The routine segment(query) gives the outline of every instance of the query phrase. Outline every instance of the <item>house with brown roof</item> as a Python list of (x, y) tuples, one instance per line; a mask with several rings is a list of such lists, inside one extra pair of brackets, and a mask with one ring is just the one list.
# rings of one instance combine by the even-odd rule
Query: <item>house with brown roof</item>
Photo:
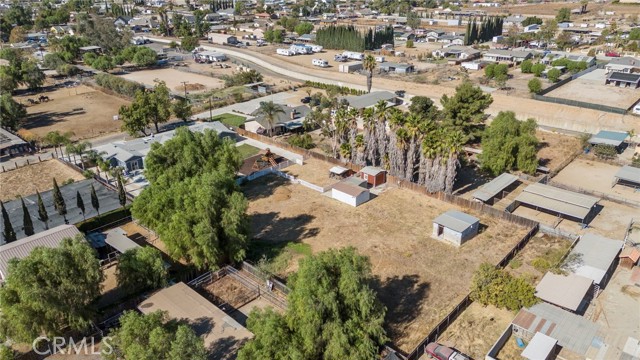
[(628, 269), (632, 269), (636, 265), (640, 259), (640, 250), (636, 247), (632, 246), (628, 246), (621, 251), (619, 255), (619, 260), (620, 266)]

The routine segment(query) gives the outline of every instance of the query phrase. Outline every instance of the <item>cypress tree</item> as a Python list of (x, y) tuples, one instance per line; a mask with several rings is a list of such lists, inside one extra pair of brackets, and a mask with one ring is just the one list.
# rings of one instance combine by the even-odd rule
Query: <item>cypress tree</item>
[(470, 45), (469, 38), (470, 33), (471, 29), (471, 23), (470, 20), (467, 24), (466, 31), (464, 37), (464, 44), (466, 45)]
[(80, 209), (83, 215), (83, 219), (86, 219), (85, 214), (85, 208), (83, 200), (79, 191), (77, 191), (76, 196), (77, 203), (77, 207)]
[(67, 212), (66, 205), (65, 201), (62, 195), (59, 187), (55, 178), (53, 180), (53, 193), (54, 207), (58, 213), (59, 215), (63, 216), (66, 225), (67, 221), (66, 216)]
[(120, 205), (124, 207), (126, 204), (126, 194), (123, 183), (122, 177), (119, 173), (117, 181), (118, 193)]
[(92, 183), (91, 185), (91, 193), (90, 198), (91, 196), (91, 202), (92, 206), (96, 211), (98, 214), (99, 216), (99, 206), (100, 208), (99, 200), (94, 187)]
[(16, 240), (16, 234), (10, 221), (10, 219), (6, 210), (3, 202), (0, 202), (1, 211), (3, 220), (3, 236), (5, 243), (10, 243)]
[(45, 227), (45, 229), (48, 229), (48, 214), (45, 207), (39, 191), (37, 191), (38, 214), (38, 218), (44, 223)]
[(24, 232), (26, 236), (30, 236), (34, 234), (34, 229), (32, 220), (24, 201), (24, 200), (21, 196), (20, 198), (22, 207), (23, 215), (23, 226)]

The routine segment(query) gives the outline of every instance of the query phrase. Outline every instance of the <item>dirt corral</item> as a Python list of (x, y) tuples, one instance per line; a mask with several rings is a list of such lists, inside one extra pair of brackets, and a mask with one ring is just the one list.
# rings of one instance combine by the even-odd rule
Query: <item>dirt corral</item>
[(128, 105), (127, 101), (115, 96), (109, 95), (86, 86), (81, 85), (76, 87), (66, 88), (61, 88), (41, 94), (47, 96), (51, 100), (37, 104), (29, 104), (28, 99), (38, 99), (40, 94), (16, 96), (16, 100), (26, 105), (28, 116), (23, 125), (24, 128), (41, 137), (52, 131), (56, 130), (62, 133), (72, 131), (75, 135), (72, 139), (84, 139), (96, 137), (105, 134), (120, 131), (121, 121), (114, 121), (114, 115), (118, 115), (119, 108), (123, 105)]
[(49, 190), (53, 188), (53, 178), (55, 178), (59, 184), (70, 179), (76, 181), (83, 180), (84, 176), (56, 160), (49, 160), (16, 169), (0, 173), (0, 201), (14, 200), (18, 195), (24, 196), (34, 194), (36, 190), (41, 192)]
[(246, 304), (254, 299), (258, 296), (258, 292), (257, 288), (249, 288), (237, 280), (230, 276), (225, 276), (218, 280), (205, 286), (203, 289), (212, 299), (216, 305), (221, 306), (227, 304), (236, 309)]
[[(245, 185), (245, 192), (250, 202), (249, 213), (252, 219), (252, 232), (256, 241), (273, 242), (303, 242), (310, 245), (314, 253), (332, 248), (355, 246), (360, 253), (369, 257), (376, 280), (375, 287), (381, 300), (388, 308), (386, 321), (389, 337), (404, 350), (411, 351), (436, 324), (468, 293), (473, 272), (483, 262), (497, 263), (509, 251), (528, 230), (472, 211), (467, 212), (481, 219), (482, 233), (458, 248), (431, 238), (432, 220), (443, 212), (456, 207), (407, 190), (390, 187), (372, 200), (356, 208), (352, 207), (300, 185), (293, 185), (278, 177), (266, 176)], [(297, 266), (290, 266), (287, 271), (294, 271)]]

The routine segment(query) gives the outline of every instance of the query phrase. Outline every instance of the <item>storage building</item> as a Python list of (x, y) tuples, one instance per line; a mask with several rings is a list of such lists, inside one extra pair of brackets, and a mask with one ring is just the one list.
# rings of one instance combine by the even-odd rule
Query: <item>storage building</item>
[(375, 167), (371, 166), (367, 166), (362, 168), (359, 173), (361, 178), (374, 187), (381, 185), (386, 183), (386, 171), (382, 169)]
[(593, 215), (596, 204), (601, 200), (595, 197), (560, 189), (552, 186), (539, 183), (534, 183), (525, 188), (522, 193), (517, 196), (515, 200), (517, 205), (523, 205), (542, 211), (578, 221), (583, 224), (587, 224)]
[(549, 336), (539, 332), (536, 333), (521, 354), (522, 357), (529, 360), (548, 360), (555, 359), (557, 348), (557, 340)]
[(640, 187), (640, 168), (633, 167), (628, 165), (624, 165), (614, 176), (615, 177), (614, 186), (617, 184), (629, 185), (635, 188)]
[(609, 239), (592, 233), (588, 233), (581, 236), (580, 239), (567, 257), (568, 261), (565, 265), (575, 274), (591, 279), (598, 288), (604, 287), (610, 277), (615, 269), (615, 261), (623, 246), (623, 241)]
[(459, 246), (476, 235), (479, 229), (479, 220), (480, 219), (459, 211), (451, 210), (442, 214), (433, 220), (433, 228), (432, 237), (440, 240), (444, 240)]
[(619, 256), (620, 262), (620, 266), (628, 269), (632, 269), (637, 264), (640, 259), (640, 249), (634, 246), (627, 246), (620, 252)]
[(594, 145), (610, 145), (615, 147), (619, 150), (621, 146), (628, 136), (628, 134), (623, 132), (605, 131), (601, 131), (594, 135), (588, 140), (589, 144)]
[[(363, 180), (361, 184), (365, 187), (359, 185), (357, 179), (352, 178), (340, 182), (334, 185), (331, 192), (332, 198), (352, 206), (356, 207), (366, 202), (370, 199), (370, 195), (369, 191), (366, 187), (366, 184)], [(349, 181), (352, 179), (357, 181)]]
[(518, 177), (514, 175), (508, 173), (504, 173), (487, 183), (482, 186), (472, 194), (473, 199), (479, 201), (490, 204), (503, 192), (512, 187), (513, 185), (518, 183)]
[(535, 294), (537, 297), (546, 302), (552, 304), (569, 311), (580, 314), (586, 309), (592, 297), (591, 292), (593, 283), (592, 279), (587, 278), (579, 275), (571, 274), (566, 276), (547, 272), (536, 287)]
[(383, 62), (379, 64), (379, 68), (386, 72), (394, 72), (400, 74), (412, 73), (414, 70), (414, 66), (410, 64), (397, 63), (393, 62)]
[(340, 63), (338, 68), (339, 72), (344, 73), (349, 73), (357, 71), (363, 69), (363, 63), (360, 61), (353, 61), (355, 62), (350, 62), (341, 64)]

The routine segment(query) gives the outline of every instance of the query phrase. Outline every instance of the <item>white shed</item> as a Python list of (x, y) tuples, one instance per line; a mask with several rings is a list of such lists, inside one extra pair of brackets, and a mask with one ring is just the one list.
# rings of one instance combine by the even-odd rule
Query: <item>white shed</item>
[(480, 219), (459, 211), (451, 210), (442, 214), (433, 220), (433, 230), (432, 237), (438, 239), (447, 241), (455, 245), (459, 246), (463, 243), (476, 235), (479, 229), (479, 220)]
[(332, 198), (340, 201), (347, 204), (355, 207), (360, 205), (366, 202), (370, 199), (370, 194), (368, 189), (358, 186), (347, 181), (343, 181), (338, 183), (333, 186), (331, 192)]

